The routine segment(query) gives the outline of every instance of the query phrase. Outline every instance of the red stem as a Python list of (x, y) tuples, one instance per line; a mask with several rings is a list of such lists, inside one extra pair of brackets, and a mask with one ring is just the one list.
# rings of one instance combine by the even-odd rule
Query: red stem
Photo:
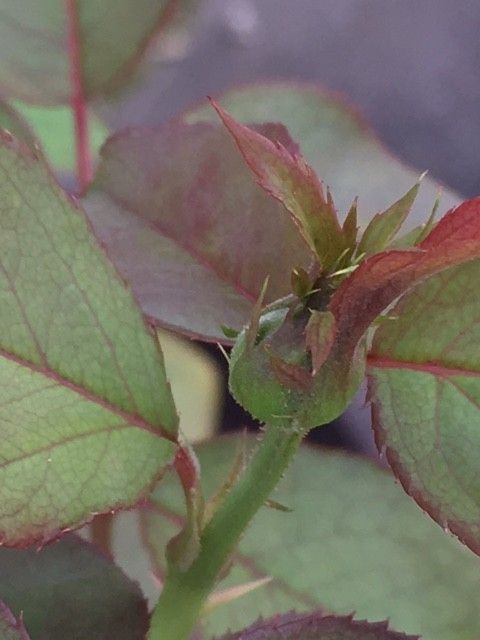
[(82, 74), (80, 33), (77, 4), (77, 0), (65, 0), (65, 7), (67, 19), (67, 38), (70, 70), (71, 92), (71, 106), (74, 118), (76, 149), (76, 167), (78, 187), (79, 191), (83, 192), (91, 181), (93, 174), (92, 161), (89, 144), (87, 105), (84, 90)]

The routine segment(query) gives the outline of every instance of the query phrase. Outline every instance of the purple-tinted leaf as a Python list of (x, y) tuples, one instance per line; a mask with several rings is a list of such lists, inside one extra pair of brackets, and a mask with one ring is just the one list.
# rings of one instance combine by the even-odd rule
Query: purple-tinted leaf
[(41, 549), (19, 550), (0, 548), (0, 592), (16, 617), (22, 615), (28, 630), (34, 640), (144, 640), (148, 624), (147, 606), (138, 586), (129, 580), (111, 560), (104, 556), (92, 545), (73, 535), (67, 535), (60, 541)]
[[(413, 170), (389, 153), (363, 118), (348, 102), (314, 84), (283, 81), (268, 81), (232, 88), (217, 99), (234, 118), (244, 123), (260, 123), (268, 121), (278, 121), (285, 124), (293, 138), (300, 144), (301, 153), (325, 185), (330, 187), (340, 214), (346, 212), (358, 195), (359, 222), (365, 227), (375, 212), (383, 211), (414, 184), (420, 171)], [(439, 184), (426, 175), (410, 216), (412, 226), (423, 223), (439, 190)], [(218, 117), (209, 104), (205, 103), (188, 112), (185, 117), (189, 123), (206, 122), (216, 122)], [(442, 210), (449, 209), (460, 201), (460, 197), (447, 189), (442, 190)]]
[(257, 132), (237, 122), (217, 104), (213, 103), (223, 122), (234, 138), (246, 162), (256, 177), (260, 186), (268, 193), (283, 204), (294, 220), (312, 251), (318, 256), (321, 266), (327, 270), (333, 265), (346, 247), (344, 237), (331, 200), (324, 195), (322, 187), (314, 171), (301, 156), (293, 153), (279, 142), (274, 143)]
[[(186, 125), (177, 123), (155, 130), (130, 130), (117, 135), (106, 144), (96, 180), (84, 203), (98, 235), (107, 246), (109, 254), (132, 285), (145, 312), (160, 323), (188, 334), (227, 343), (221, 325), (238, 330), (245, 324), (266, 278), (270, 276), (266, 302), (272, 301), (286, 294), (290, 288), (290, 275), (293, 267), (307, 267), (312, 259), (311, 253), (281, 205), (270, 198), (254, 182), (229, 136), (220, 125)], [(269, 125), (265, 131), (286, 141), (287, 135), (283, 127)]]
[(278, 615), (266, 620), (260, 620), (248, 628), (236, 633), (223, 636), (220, 640), (419, 640), (418, 636), (407, 635), (390, 630), (388, 622), (378, 622), (374, 623), (354, 620), (352, 616), (343, 617), (331, 616), (326, 616), (320, 613)]

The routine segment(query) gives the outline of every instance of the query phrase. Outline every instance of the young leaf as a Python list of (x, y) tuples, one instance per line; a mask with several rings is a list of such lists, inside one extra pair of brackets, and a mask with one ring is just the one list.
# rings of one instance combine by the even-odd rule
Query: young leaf
[(416, 184), (401, 198), (382, 213), (376, 214), (371, 220), (364, 232), (358, 248), (358, 254), (364, 254), (369, 255), (377, 253), (386, 248), (394, 238), (406, 219), (410, 211), (418, 193), (422, 176)]
[[(224, 589), (266, 576), (272, 576), (272, 581), (260, 589), (210, 613), (204, 620), (205, 636), (243, 628), (260, 615), (268, 616), (294, 608), (303, 611), (319, 608), (343, 615), (356, 611), (356, 616), (373, 620), (389, 619), (393, 628), (401, 629), (408, 633), (420, 633), (424, 640), (470, 640), (480, 635), (480, 620), (478, 615), (479, 583), (479, 560), (453, 538), (446, 535), (416, 507), (388, 473), (368, 461), (325, 450), (303, 448), (273, 498), (293, 508), (291, 514), (265, 508), (256, 517), (242, 539), (230, 573), (217, 588)], [(162, 568), (165, 537), (176, 532), (181, 521), (181, 490), (175, 478), (168, 474), (143, 516), (144, 532), (157, 567)], [(200, 446), (197, 451), (202, 465), (204, 488), (207, 495), (214, 493), (228, 472), (237, 446), (236, 438), (222, 438)]]
[(342, 230), (345, 237), (346, 246), (352, 249), (356, 246), (358, 230), (358, 198), (355, 199), (347, 213), (346, 217), (342, 226)]
[(23, 624), (22, 618), (16, 619), (6, 605), (0, 601), (0, 640), (30, 640), (27, 632)]
[[(235, 118), (243, 123), (282, 122), (300, 145), (302, 154), (325, 184), (331, 188), (338, 210), (342, 212), (348, 211), (354, 199), (358, 196), (359, 221), (365, 226), (370, 221), (372, 212), (386, 210), (398, 193), (406, 192), (418, 178), (418, 172), (411, 169), (393, 156), (384, 148), (368, 125), (350, 106), (336, 95), (326, 91), (313, 84), (279, 81), (273, 81), (248, 85), (234, 88), (218, 98), (222, 106)], [(422, 182), (422, 187), (412, 208), (410, 219), (413, 225), (425, 223), (425, 212), (430, 210), (439, 188), (437, 183), (427, 176)], [(185, 118), (188, 123), (205, 122), (216, 122), (218, 117), (207, 102), (186, 114)], [(446, 211), (460, 201), (459, 195), (445, 189), (442, 196), (442, 206)]]
[(118, 640), (143, 640), (148, 626), (148, 613), (146, 603), (137, 585), (129, 580), (112, 562), (94, 547), (74, 535), (67, 535), (62, 540), (39, 551), (35, 549), (27, 550), (0, 549), (0, 591), (16, 616), (22, 615), (26, 626), (33, 640), (103, 640), (107, 638)]
[(311, 352), (312, 360), (312, 375), (316, 375), (328, 356), (334, 343), (336, 330), (335, 327), (335, 318), (331, 312), (327, 311), (326, 312), (312, 311), (310, 318), (307, 324), (305, 333), (306, 347)]
[[(2, 1), (2, 18), (0, 25), (0, 57), (2, 61), (0, 73), (0, 88), (5, 95), (29, 102), (44, 104), (68, 104), (72, 95), (70, 79), (72, 73), (80, 81), (83, 94), (87, 98), (112, 90), (125, 82), (152, 38), (173, 15), (175, 3), (171, 0), (104, 0), (100, 3), (96, 0), (69, 0), (52, 3), (47, 0), (26, 0), (21, 3)], [(72, 47), (77, 48), (79, 56), (72, 55)]]
[(324, 196), (322, 187), (315, 173), (302, 157), (288, 150), (278, 141), (274, 143), (257, 132), (237, 122), (217, 104), (213, 102), (214, 107), (236, 142), (246, 162), (256, 177), (259, 185), (268, 193), (284, 205), (293, 218), (313, 253), (317, 255), (322, 267), (327, 270), (332, 266), (345, 248), (345, 241), (332, 201)]
[(391, 631), (387, 622), (380, 622), (372, 623), (354, 620), (352, 616), (343, 617), (331, 616), (326, 616), (319, 613), (278, 615), (266, 620), (261, 620), (240, 632), (223, 636), (220, 640), (420, 640), (418, 636), (407, 635)]
[[(96, 179), (84, 203), (97, 232), (121, 271), (126, 275), (146, 313), (159, 322), (182, 332), (220, 343), (231, 342), (222, 332), (222, 325), (238, 330), (247, 322), (266, 277), (270, 275), (266, 303), (288, 294), (290, 287), (290, 274), (293, 267), (308, 267), (312, 254), (281, 206), (266, 195), (253, 181), (228, 135), (220, 125), (187, 125), (176, 123), (154, 130), (128, 130), (113, 137), (102, 150), (102, 159)], [(285, 138), (285, 131), (277, 126), (267, 128)]]
[(449, 529), (474, 551), (480, 554), (480, 465), (478, 453), (480, 449), (480, 303), (478, 284), (480, 280), (480, 262), (476, 261), (435, 276), (403, 298), (392, 312), (398, 317), (396, 321), (382, 326), (376, 332), (369, 361), (369, 382), (377, 444), (385, 449), (392, 468), (408, 493), (443, 527)]
[(480, 197), (465, 202), (448, 212), (424, 240), (413, 250), (394, 250), (382, 252), (365, 260), (359, 267), (339, 288), (332, 297), (329, 308), (336, 318), (338, 334), (342, 343), (344, 353), (353, 353), (359, 340), (372, 321), (390, 304), (398, 297), (420, 281), (450, 267), (480, 257)]
[(61, 191), (41, 159), (5, 133), (0, 138), (0, 542), (10, 545), (26, 544), (55, 537), (63, 529), (76, 526), (98, 512), (133, 504), (142, 496), (170, 460), (176, 435), (177, 419), (159, 347), (129, 292), (99, 247), (81, 210)]

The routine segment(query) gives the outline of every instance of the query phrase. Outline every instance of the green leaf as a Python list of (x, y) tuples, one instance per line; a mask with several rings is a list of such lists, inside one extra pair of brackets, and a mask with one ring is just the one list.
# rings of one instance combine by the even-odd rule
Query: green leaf
[[(418, 178), (418, 172), (409, 168), (386, 150), (366, 123), (351, 107), (336, 95), (323, 90), (312, 84), (278, 81), (254, 84), (231, 89), (218, 99), (223, 108), (227, 110), (237, 119), (244, 123), (281, 122), (287, 127), (293, 139), (299, 143), (302, 154), (323, 182), (331, 188), (339, 212), (347, 211), (355, 197), (359, 197), (358, 205), (360, 221), (365, 225), (371, 218), (373, 212), (386, 210), (394, 198), (406, 192)], [(430, 210), (438, 191), (438, 184), (427, 176), (422, 182), (422, 188), (413, 207), (410, 219), (412, 226), (424, 222), (425, 212)], [(205, 104), (189, 112), (185, 117), (187, 122), (215, 122), (217, 117), (209, 105)], [(445, 211), (461, 199), (451, 191), (443, 190), (442, 206)]]
[[(73, 115), (70, 107), (45, 107), (31, 106), (15, 100), (12, 104), (0, 100), (0, 128), (4, 129), (23, 141), (33, 150), (37, 152), (42, 151), (56, 170), (67, 172), (73, 171), (75, 167), (75, 148)], [(107, 128), (90, 112), (89, 117), (90, 145), (92, 153), (96, 153), (108, 135)]]
[(71, 0), (64, 2), (48, 0), (25, 0), (20, 3), (15, 0), (0, 0), (1, 19), (0, 26), (0, 57), (2, 61), (0, 72), (0, 87), (4, 95), (29, 102), (44, 104), (68, 104), (73, 92), (71, 85), (72, 41), (69, 25), (74, 22), (79, 56), (78, 65), (73, 62), (75, 68), (73, 72), (80, 80), (83, 92), (87, 98), (110, 91), (125, 82), (135, 67), (136, 63), (152, 38), (172, 16), (174, 3), (170, 0), (104, 0), (100, 3), (96, 0)]
[(351, 617), (324, 616), (320, 613), (303, 614), (289, 614), (281, 616), (275, 616), (268, 620), (261, 620), (242, 632), (224, 635), (220, 640), (420, 640), (417, 636), (409, 636), (389, 630), (389, 624), (384, 622), (374, 623), (355, 620)]
[[(356, 611), (356, 616), (374, 621), (388, 618), (393, 628), (401, 629), (408, 633), (420, 633), (424, 640), (469, 640), (480, 635), (478, 604), (480, 593), (478, 578), (480, 566), (477, 558), (432, 523), (403, 492), (389, 473), (368, 461), (325, 450), (303, 448), (272, 498), (294, 509), (291, 514), (265, 508), (258, 514), (242, 539), (230, 574), (217, 588), (227, 588), (266, 576), (274, 578), (271, 582), (236, 601), (211, 612), (204, 625), (207, 636), (243, 628), (260, 615), (267, 616), (295, 609), (303, 611), (319, 608), (343, 615)], [(156, 565), (162, 570), (165, 539), (176, 530), (183, 514), (179, 510), (181, 490), (175, 478), (168, 476), (143, 514), (144, 532)], [(237, 446), (236, 438), (223, 438), (198, 447), (206, 493), (210, 496), (228, 474)]]
[(100, 249), (81, 210), (57, 186), (44, 162), (20, 143), (2, 133), (0, 145), (0, 541), (10, 545), (48, 539), (90, 518), (93, 513), (134, 504), (147, 490), (171, 458), (176, 437), (177, 418), (160, 351), (130, 293)]
[[(42, 107), (27, 105), (16, 100), (12, 106), (26, 119), (43, 149), (46, 156), (55, 169), (64, 172), (72, 172), (75, 168), (75, 153), (74, 126), (72, 112), (69, 107)], [(108, 131), (99, 119), (90, 110), (89, 118), (90, 150), (96, 156), (100, 147), (108, 136)], [(18, 136), (20, 134), (15, 130), (13, 131), (0, 120), (0, 125)]]
[(372, 218), (364, 232), (358, 248), (358, 254), (365, 254), (370, 255), (381, 251), (390, 244), (405, 221), (412, 207), (418, 193), (420, 186), (420, 180), (401, 198), (382, 213), (377, 214)]
[(146, 603), (137, 585), (129, 580), (114, 564), (91, 545), (73, 535), (67, 535), (62, 540), (39, 551), (35, 549), (27, 550), (0, 549), (0, 591), (16, 616), (21, 614), (33, 640), (144, 640), (148, 625), (148, 615)]
[(477, 291), (480, 278), (480, 262), (476, 261), (436, 276), (404, 297), (392, 312), (398, 319), (377, 329), (369, 362), (370, 393), (373, 401), (374, 424), (378, 446), (385, 449), (392, 468), (409, 494), (443, 527), (452, 531), (476, 553), (480, 553), (480, 365), (478, 345), (480, 341), (480, 299)]
[[(176, 122), (159, 129), (130, 129), (111, 138), (102, 150), (102, 158), (96, 178), (84, 203), (96, 231), (120, 270), (128, 278), (146, 314), (165, 326), (212, 341), (229, 342), (222, 330), (222, 325), (238, 330), (246, 323), (266, 278), (270, 274), (267, 303), (289, 293), (291, 268), (307, 266), (312, 258), (307, 246), (280, 204), (272, 200), (255, 184), (227, 133), (221, 125), (201, 125), (191, 126)], [(282, 127), (268, 125), (261, 130), (284, 139), (288, 135)]]
[(21, 617), (17, 620), (6, 606), (0, 600), (0, 640), (29, 640), (29, 637), (25, 628)]
[(38, 145), (35, 136), (26, 119), (20, 114), (18, 110), (13, 107), (8, 103), (0, 99), (0, 128), (5, 130), (21, 140), (33, 150), (38, 149)]
[(323, 269), (329, 270), (346, 248), (343, 234), (331, 199), (325, 196), (321, 185), (314, 171), (300, 155), (290, 152), (279, 141), (273, 142), (254, 130), (240, 124), (218, 105), (213, 101), (214, 107), (235, 141), (247, 164), (255, 175), (259, 185), (274, 198), (281, 202), (292, 216), (313, 253), (317, 256)]

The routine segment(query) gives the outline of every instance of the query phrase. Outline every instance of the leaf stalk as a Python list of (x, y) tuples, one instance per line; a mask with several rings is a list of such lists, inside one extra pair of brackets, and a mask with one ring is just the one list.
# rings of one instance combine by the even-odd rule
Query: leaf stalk
[(199, 554), (187, 571), (183, 572), (172, 567), (167, 577), (164, 588), (152, 616), (148, 640), (189, 640), (194, 629), (199, 620), (204, 604), (215, 587), (218, 576), (231, 557), (242, 534), (256, 513), (265, 503), (288, 467), (306, 432), (302, 427), (294, 422), (287, 428), (267, 427), (263, 436), (251, 461), (240, 478), (217, 509), (201, 535)]

